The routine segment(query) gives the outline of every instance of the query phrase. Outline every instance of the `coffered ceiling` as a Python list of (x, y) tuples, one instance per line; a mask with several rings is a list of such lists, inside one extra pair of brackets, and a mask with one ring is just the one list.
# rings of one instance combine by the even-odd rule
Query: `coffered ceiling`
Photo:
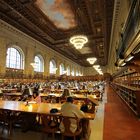
[[(74, 61), (82, 66), (92, 66), (85, 60), (89, 57), (97, 57), (97, 63), (103, 66), (107, 65), (107, 61), (109, 49), (110, 33), (111, 33), (112, 19), (113, 12), (114, 0), (1, 0), (0, 5), (0, 18), (10, 24), (39, 41)], [(76, 50), (71, 43), (70, 45), (69, 39), (72, 35), (76, 35), (78, 34), (83, 34), (87, 36), (89, 41), (81, 50)]]

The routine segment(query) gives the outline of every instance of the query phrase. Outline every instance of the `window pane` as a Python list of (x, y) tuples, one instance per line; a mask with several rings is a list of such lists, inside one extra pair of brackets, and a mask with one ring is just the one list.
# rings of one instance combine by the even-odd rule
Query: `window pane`
[(43, 59), (40, 58), (42, 57), (37, 56), (36, 55), (34, 59), (35, 65), (34, 71), (39, 72), (43, 72)]
[(60, 66), (60, 75), (64, 74), (64, 65), (62, 63)]
[(8, 48), (7, 52), (6, 63), (6, 67), (20, 69), (22, 69), (22, 63), (21, 65), (22, 60), (21, 62), (22, 58), (22, 57), (20, 53), (17, 49), (13, 48)]
[(67, 75), (70, 75), (70, 67), (68, 65), (67, 70)]
[(51, 60), (50, 63), (50, 74), (56, 74), (56, 64), (54, 60)]

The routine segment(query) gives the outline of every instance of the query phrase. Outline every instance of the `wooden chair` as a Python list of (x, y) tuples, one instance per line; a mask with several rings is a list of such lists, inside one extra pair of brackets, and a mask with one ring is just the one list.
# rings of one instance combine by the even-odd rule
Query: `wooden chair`
[[(64, 138), (65, 136), (70, 137), (74, 137), (74, 140), (76, 140), (76, 136), (80, 135), (82, 131), (82, 126), (80, 122), (80, 121), (81, 120), (76, 117), (72, 117), (62, 116), (61, 119), (61, 123), (63, 123), (64, 127), (64, 132), (60, 129), (62, 136), (62, 140), (64, 140)], [(77, 128), (75, 132), (74, 133), (70, 130), (72, 121), (75, 121), (73, 122), (77, 124), (74, 124), (78, 127)]]
[(47, 99), (47, 103), (56, 103), (56, 96), (54, 95), (48, 95)]
[(59, 101), (61, 104), (65, 102), (66, 102), (66, 97), (62, 96), (61, 96), (59, 100)]
[(55, 139), (55, 134), (59, 129), (59, 117), (54, 115), (41, 115), (42, 128), (41, 129), (42, 132), (47, 133), (47, 137), (49, 133), (51, 133), (53, 138), (53, 140)]
[(8, 132), (9, 135), (13, 134), (12, 133), (12, 125), (14, 121), (14, 119), (13, 114), (12, 116), (10, 111), (0, 110), (0, 122), (2, 125), (2, 134), (5, 128), (6, 128)]
[(0, 110), (0, 122), (2, 126), (2, 133), (3, 131), (3, 130), (5, 126), (4, 127), (7, 117), (7, 116), (3, 110)]

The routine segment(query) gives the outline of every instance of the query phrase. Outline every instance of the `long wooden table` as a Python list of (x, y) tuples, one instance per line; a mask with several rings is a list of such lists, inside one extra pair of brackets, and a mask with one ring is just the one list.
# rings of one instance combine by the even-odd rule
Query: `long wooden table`
[[(28, 106), (26, 102), (18, 101), (0, 101), (0, 109), (2, 110), (6, 110), (18, 112), (25, 112), (30, 113), (43, 114), (50, 115), (50, 114), (52, 115), (50, 112), (51, 109), (55, 108), (59, 110), (61, 109), (61, 105), (63, 104), (57, 103), (33, 103), (33, 102), (31, 103), (29, 102)], [(85, 113), (85, 119), (92, 120), (90, 119), (94, 119), (95, 115), (94, 113)], [(57, 112), (59, 113), (54, 113), (53, 115), (61, 115), (61, 112)], [(78, 104), (77, 105), (80, 109), (80, 104)]]
[[(100, 105), (99, 104), (95, 96), (93, 95), (86, 95), (86, 96), (82, 94), (73, 94), (73, 96), (72, 97), (76, 99), (88, 99), (93, 103), (96, 105)], [(54, 96), (58, 98), (60, 98), (62, 94), (60, 93), (40, 93), (40, 96), (43, 97)], [(4, 96), (8, 96), (19, 97), (23, 94), (19, 93), (4, 93)]]
[[(61, 111), (60, 113), (61, 105), (63, 104), (57, 103), (52, 103), (54, 104), (48, 103), (38, 103), (40, 104), (32, 102), (31, 104), (30, 101), (28, 105), (27, 106), (27, 102), (15, 101), (0, 101), (0, 110), (2, 110), (7, 111), (12, 113), (9, 114), (13, 113), (11, 114), (18, 112), (30, 113), (34, 113), (40, 115), (44, 114), (48, 115), (52, 115), (61, 116)], [(85, 134), (82, 136), (88, 140), (90, 135), (91, 130), (90, 129), (90, 125), (89, 120), (93, 120), (95, 117), (95, 113), (85, 113), (84, 121), (83, 125), (84, 124), (83, 134)], [(59, 110), (59, 112), (57, 113), (50, 113), (51, 108), (52, 109), (55, 108)], [(10, 121), (9, 132), (10, 135), (12, 132), (12, 118)], [(79, 104), (76, 105), (80, 108), (81, 105)]]

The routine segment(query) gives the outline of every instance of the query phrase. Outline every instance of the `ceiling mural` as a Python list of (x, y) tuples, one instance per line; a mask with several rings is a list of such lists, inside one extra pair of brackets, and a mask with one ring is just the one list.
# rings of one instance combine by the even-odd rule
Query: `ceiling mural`
[(65, 1), (67, 0), (37, 0), (36, 3), (37, 5), (41, 10), (54, 24), (57, 28), (64, 29), (70, 29), (75, 27), (76, 25), (76, 23), (74, 15), (70, 6), (68, 2)]

